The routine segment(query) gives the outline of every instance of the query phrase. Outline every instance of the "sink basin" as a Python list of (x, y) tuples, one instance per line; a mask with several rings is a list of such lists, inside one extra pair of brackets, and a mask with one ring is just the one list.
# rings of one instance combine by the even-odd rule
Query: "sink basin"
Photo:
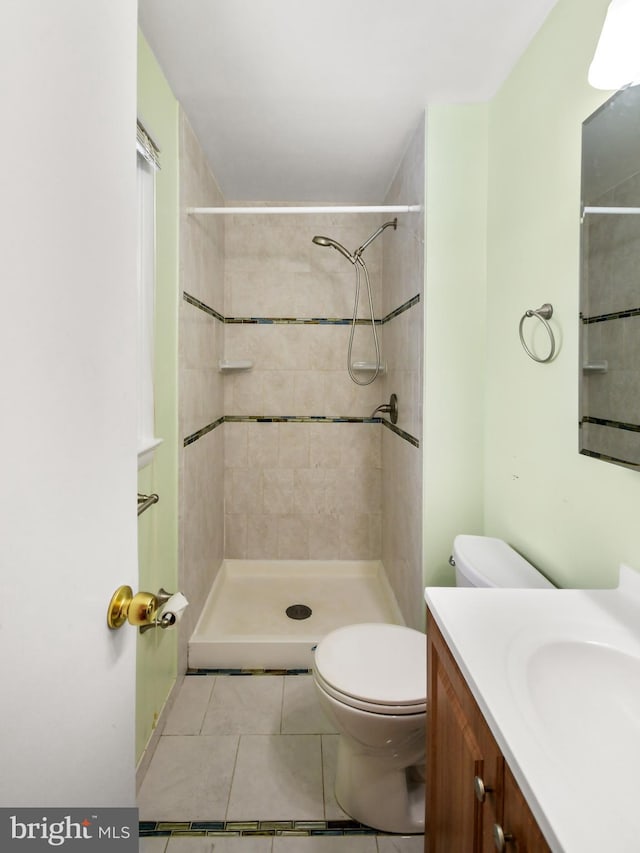
[(593, 641), (554, 639), (529, 648), (517, 682), (521, 709), (541, 746), (552, 756), (553, 761), (587, 773), (592, 771), (595, 756), (599, 753), (606, 754), (607, 762), (616, 769), (617, 779), (635, 785), (640, 759), (640, 657), (616, 646)]
[(638, 806), (638, 769), (640, 765), (640, 573), (621, 565), (619, 587), (608, 590), (429, 589), (427, 603), (469, 685), (553, 853), (602, 853), (605, 849), (625, 853), (640, 852), (640, 810)]

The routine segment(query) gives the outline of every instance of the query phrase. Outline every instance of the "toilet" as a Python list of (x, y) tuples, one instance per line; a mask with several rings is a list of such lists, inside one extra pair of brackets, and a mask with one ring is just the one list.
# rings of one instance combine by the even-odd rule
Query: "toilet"
[[(361, 823), (386, 832), (406, 834), (424, 833), (425, 787), (425, 731), (427, 710), (426, 638), (422, 632), (400, 625), (381, 623), (365, 623), (346, 626), (330, 632), (318, 644), (314, 656), (313, 678), (321, 706), (340, 734), (335, 785), (336, 801), (346, 813)], [(541, 588), (554, 586), (503, 540), (482, 536), (460, 535), (455, 538), (451, 560), (456, 572), (456, 586), (467, 587)]]

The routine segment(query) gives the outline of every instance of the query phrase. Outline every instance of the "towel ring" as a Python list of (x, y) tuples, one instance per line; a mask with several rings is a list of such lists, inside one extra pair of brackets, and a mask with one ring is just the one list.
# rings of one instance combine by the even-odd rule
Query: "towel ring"
[[(527, 355), (535, 361), (541, 363), (546, 363), (551, 361), (555, 353), (555, 340), (553, 332), (548, 322), (553, 314), (553, 306), (549, 303), (545, 303), (539, 308), (534, 310), (529, 308), (522, 317), (519, 324), (519, 335), (521, 343)], [(542, 358), (538, 357), (530, 350), (525, 342), (523, 334), (523, 326), (526, 319), (531, 317), (535, 317), (539, 319), (545, 327), (548, 333), (550, 341), (550, 352), (546, 357)]]

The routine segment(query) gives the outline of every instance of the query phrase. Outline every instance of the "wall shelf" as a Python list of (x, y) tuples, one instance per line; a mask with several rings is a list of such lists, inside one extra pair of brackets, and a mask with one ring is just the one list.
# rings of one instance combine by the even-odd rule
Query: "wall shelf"
[(238, 359), (234, 360), (220, 360), (218, 364), (219, 372), (224, 373), (231, 373), (251, 370), (254, 366), (253, 361), (246, 359)]

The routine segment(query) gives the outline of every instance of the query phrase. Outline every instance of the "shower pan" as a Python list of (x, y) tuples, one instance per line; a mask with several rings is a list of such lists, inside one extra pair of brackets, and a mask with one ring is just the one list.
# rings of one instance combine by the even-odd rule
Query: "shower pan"
[(348, 624), (367, 622), (405, 623), (380, 561), (238, 560), (228, 559), (223, 562), (189, 643), (189, 669), (311, 669), (315, 645), (330, 631)]

